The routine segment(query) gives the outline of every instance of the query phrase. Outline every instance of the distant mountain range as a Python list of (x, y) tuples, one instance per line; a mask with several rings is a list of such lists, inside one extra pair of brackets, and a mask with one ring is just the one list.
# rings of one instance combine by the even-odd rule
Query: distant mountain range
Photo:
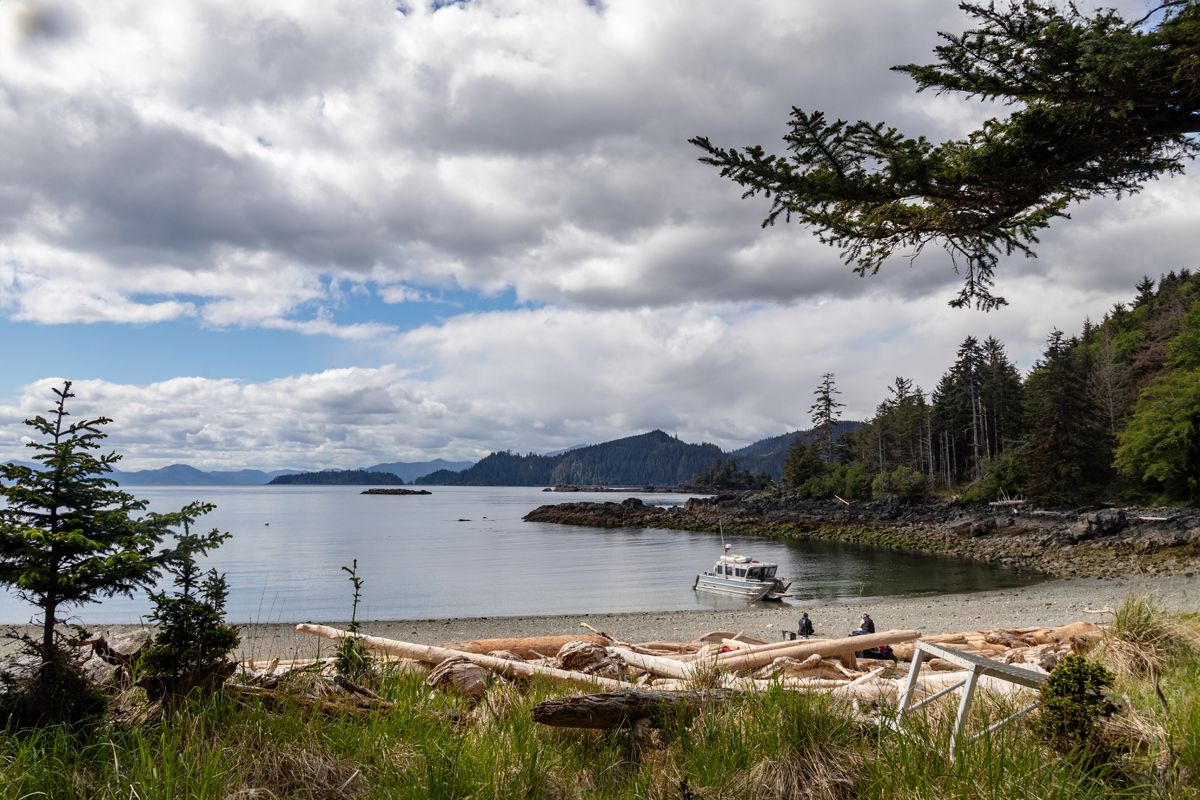
[[(126, 472), (115, 470), (109, 476), (123, 486), (154, 485), (265, 485), (281, 475), (307, 474), (314, 471), (294, 470), (277, 470), (268, 472), (248, 469), (236, 471), (203, 471), (184, 464), (176, 464), (158, 469)], [(410, 484), (414, 479), (440, 469), (461, 470), (471, 467), (473, 462), (448, 462), (442, 458), (425, 462), (394, 462), (365, 467), (366, 471), (391, 473)], [(32, 467), (38, 466), (34, 462), (14, 461), (10, 463)]]
[(415, 484), (434, 485), (486, 485), (541, 486), (563, 484), (615, 486), (676, 485), (688, 482), (701, 470), (726, 455), (717, 445), (685, 443), (658, 429), (649, 433), (571, 450), (556, 455), (516, 454), (510, 452), (492, 453), (470, 468), (459, 472), (441, 470), (417, 479)]
[[(810, 431), (795, 431), (764, 439), (728, 453), (711, 444), (690, 444), (657, 430), (644, 434), (595, 445), (579, 445), (544, 455), (519, 455), (509, 451), (490, 454), (479, 462), (450, 462), (439, 458), (431, 461), (382, 463), (359, 469), (369, 472), (391, 473), (407, 483), (438, 485), (546, 486), (560, 484), (611, 486), (681, 485), (689, 483), (701, 469), (710, 468), (717, 459), (736, 458), (741, 469), (765, 473), (779, 480), (790, 447), (797, 437), (809, 435)], [(182, 463), (158, 469), (110, 473), (120, 485), (265, 485), (279, 476), (311, 474), (315, 471), (275, 470), (203, 471)], [(837, 435), (856, 429), (860, 422), (840, 422)], [(337, 481), (329, 476), (312, 482), (329, 483)], [(29, 462), (11, 462), (35, 467)]]

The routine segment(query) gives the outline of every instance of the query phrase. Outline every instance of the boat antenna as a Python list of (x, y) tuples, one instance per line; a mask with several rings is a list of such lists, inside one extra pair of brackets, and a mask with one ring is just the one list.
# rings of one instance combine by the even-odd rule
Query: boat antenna
[(723, 547), (723, 555), (727, 554), (728, 550), (730, 549), (731, 545), (725, 543), (723, 536), (723, 524), (719, 521), (719, 530)]

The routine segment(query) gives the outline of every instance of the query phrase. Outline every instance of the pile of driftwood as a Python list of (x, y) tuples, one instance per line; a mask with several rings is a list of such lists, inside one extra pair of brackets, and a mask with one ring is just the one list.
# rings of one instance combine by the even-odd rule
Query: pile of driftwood
[[(432, 646), (358, 634), (322, 625), (300, 624), (296, 630), (332, 640), (358, 638), (365, 648), (409, 670), (425, 672), (428, 685), (475, 699), (482, 697), (492, 676), (570, 685), (591, 694), (548, 701), (535, 708), (534, 719), (545, 724), (584, 727), (612, 727), (627, 721), (648, 720), (675, 707), (719, 703), (738, 695), (777, 686), (796, 691), (822, 692), (859, 701), (899, 698), (918, 639), (1040, 672), (1048, 672), (1064, 654), (1086, 651), (1102, 633), (1098, 625), (1082, 622), (1057, 628), (1023, 628), (924, 636), (920, 631), (902, 630), (828, 640), (816, 639), (767, 643), (738, 633), (717, 631), (690, 642), (626, 642), (583, 624), (589, 634), (459, 642)], [(958, 681), (955, 665), (939, 658), (921, 664), (915, 698), (933, 696)], [(251, 664), (244, 670), (244, 681), (269, 689), (272, 680), (298, 669), (332, 672), (332, 658), (323, 662)], [(854, 653), (891, 645), (896, 661), (857, 658)], [(1012, 686), (997, 681), (992, 689), (1011, 692)]]

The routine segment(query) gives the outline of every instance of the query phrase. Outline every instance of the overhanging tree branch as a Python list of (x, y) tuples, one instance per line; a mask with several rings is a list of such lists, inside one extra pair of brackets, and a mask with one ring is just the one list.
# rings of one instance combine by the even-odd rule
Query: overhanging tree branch
[(964, 278), (963, 288), (951, 305), (992, 309), (1006, 302), (991, 293), (1000, 257), (1018, 253), (1033, 257), (1038, 232), (1066, 213), (1070, 204), (1098, 196), (1135, 194), (1149, 180), (1179, 173), (1200, 148), (1193, 134), (1200, 132), (1200, 0), (1163, 4), (1164, 18), (1150, 31), (1107, 10), (1086, 18), (1073, 7), (1066, 10), (1026, 1), (998, 11), (994, 5), (961, 4), (982, 26), (961, 35), (941, 34), (947, 43), (936, 48), (938, 64), (894, 67), (914, 78), (918, 91), (955, 92), (1018, 106), (1007, 118), (990, 120), (966, 138), (934, 145), (923, 137), (907, 138), (882, 123), (827, 121), (823, 113), (794, 108), (785, 141), (789, 156), (769, 155), (759, 146), (723, 149), (701, 136), (689, 140), (707, 153), (700, 159), (746, 189), (744, 199), (760, 194), (773, 201), (762, 226), (773, 225), (779, 217), (813, 227), (820, 241), (837, 247), (859, 275), (875, 274), (887, 258), (903, 250), (918, 254), (931, 242), (945, 247)]

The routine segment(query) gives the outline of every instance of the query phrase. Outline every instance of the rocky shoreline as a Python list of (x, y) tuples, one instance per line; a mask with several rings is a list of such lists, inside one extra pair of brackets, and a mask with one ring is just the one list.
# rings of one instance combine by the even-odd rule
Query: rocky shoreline
[(696, 531), (726, 532), (772, 538), (835, 540), (907, 550), (955, 554), (987, 563), (1063, 577), (1113, 577), (1132, 574), (1193, 576), (1200, 569), (1200, 510), (1171, 508), (1040, 508), (1022, 504), (998, 505), (968, 505), (953, 501), (908, 502), (898, 497), (850, 504), (840, 500), (803, 499), (776, 492), (744, 492), (689, 499), (685, 505), (666, 507), (643, 504), (637, 497), (615, 502), (567, 503), (541, 506), (524, 517), (526, 521), (602, 527), (663, 528)]

